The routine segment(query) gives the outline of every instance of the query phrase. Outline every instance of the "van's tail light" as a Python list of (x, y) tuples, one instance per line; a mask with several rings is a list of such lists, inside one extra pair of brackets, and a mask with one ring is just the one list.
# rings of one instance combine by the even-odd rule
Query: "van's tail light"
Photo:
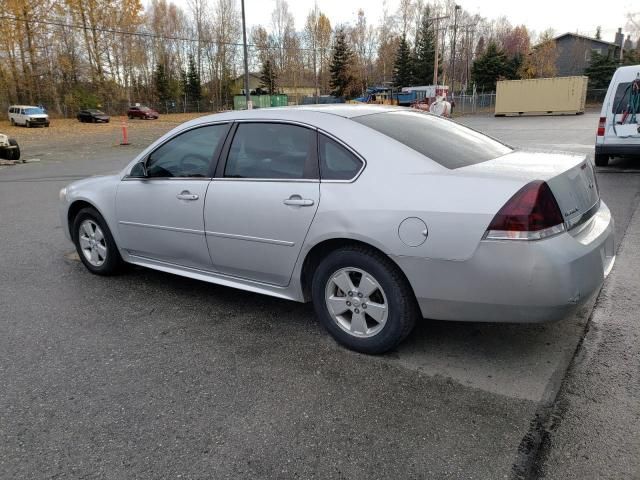
[(597, 136), (603, 136), (605, 135), (606, 117), (600, 117), (597, 131)]
[(533, 181), (522, 188), (511, 197), (495, 216), (489, 226), (485, 235), (484, 239), (501, 240), (507, 239), (518, 240), (536, 240), (560, 233), (566, 229), (561, 212), (554, 196), (546, 182), (542, 181)]

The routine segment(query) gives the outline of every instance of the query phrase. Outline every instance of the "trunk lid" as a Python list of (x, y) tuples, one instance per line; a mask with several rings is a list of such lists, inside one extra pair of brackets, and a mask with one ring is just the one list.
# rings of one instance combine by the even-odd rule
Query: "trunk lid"
[(548, 184), (557, 202), (568, 229), (589, 217), (599, 201), (599, 194), (593, 164), (585, 155), (544, 152), (519, 151), (514, 152), (492, 160), (464, 168), (469, 173), (523, 180), (523, 184), (536, 180), (543, 180)]

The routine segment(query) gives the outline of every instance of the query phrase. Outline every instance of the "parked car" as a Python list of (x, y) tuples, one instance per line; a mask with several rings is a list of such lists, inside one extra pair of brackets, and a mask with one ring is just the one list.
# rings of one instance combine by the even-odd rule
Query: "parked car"
[(620, 156), (635, 155), (640, 156), (640, 65), (619, 67), (613, 76), (603, 103), (597, 131), (595, 150), (595, 163), (599, 166), (607, 166), (611, 156)]
[(144, 106), (131, 106), (127, 113), (129, 119), (139, 118), (144, 119), (159, 119), (159, 113), (151, 108)]
[(8, 160), (19, 160), (21, 152), (18, 144), (16, 140), (5, 135), (0, 133), (0, 158)]
[(41, 107), (24, 105), (13, 105), (8, 109), (8, 114), (11, 125), (22, 125), (28, 127), (42, 126), (49, 127), (50, 123), (49, 116)]
[(98, 123), (98, 122), (109, 123), (110, 119), (109, 115), (108, 115), (100, 110), (94, 109), (87, 109), (79, 111), (77, 115), (77, 119), (81, 122), (85, 122)]
[(301, 302), (312, 301), (322, 323), (339, 342), (358, 351), (377, 354), (397, 346), (420, 317), (444, 320), (507, 322), (540, 322), (564, 318), (599, 288), (615, 261), (614, 224), (610, 211), (599, 196), (593, 164), (583, 155), (519, 151), (452, 121), (423, 112), (398, 107), (330, 105), (220, 113), (186, 122), (157, 140), (117, 174), (77, 181), (60, 190), (60, 214), (65, 234), (74, 244), (85, 267), (94, 274), (111, 275), (126, 263)]

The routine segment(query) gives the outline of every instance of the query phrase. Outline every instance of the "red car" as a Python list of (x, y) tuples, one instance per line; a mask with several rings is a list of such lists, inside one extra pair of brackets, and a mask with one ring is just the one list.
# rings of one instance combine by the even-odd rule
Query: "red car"
[(159, 119), (159, 113), (151, 108), (144, 106), (131, 106), (128, 110), (127, 114), (129, 119), (139, 118), (142, 119)]

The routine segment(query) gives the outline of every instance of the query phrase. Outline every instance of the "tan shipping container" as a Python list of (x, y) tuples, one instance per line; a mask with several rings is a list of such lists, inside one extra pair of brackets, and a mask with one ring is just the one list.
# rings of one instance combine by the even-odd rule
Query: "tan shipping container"
[(588, 77), (584, 76), (572, 76), (568, 77), (562, 77), (520, 80), (497, 81), (495, 116), (511, 115), (556, 115), (584, 113), (587, 89)]

